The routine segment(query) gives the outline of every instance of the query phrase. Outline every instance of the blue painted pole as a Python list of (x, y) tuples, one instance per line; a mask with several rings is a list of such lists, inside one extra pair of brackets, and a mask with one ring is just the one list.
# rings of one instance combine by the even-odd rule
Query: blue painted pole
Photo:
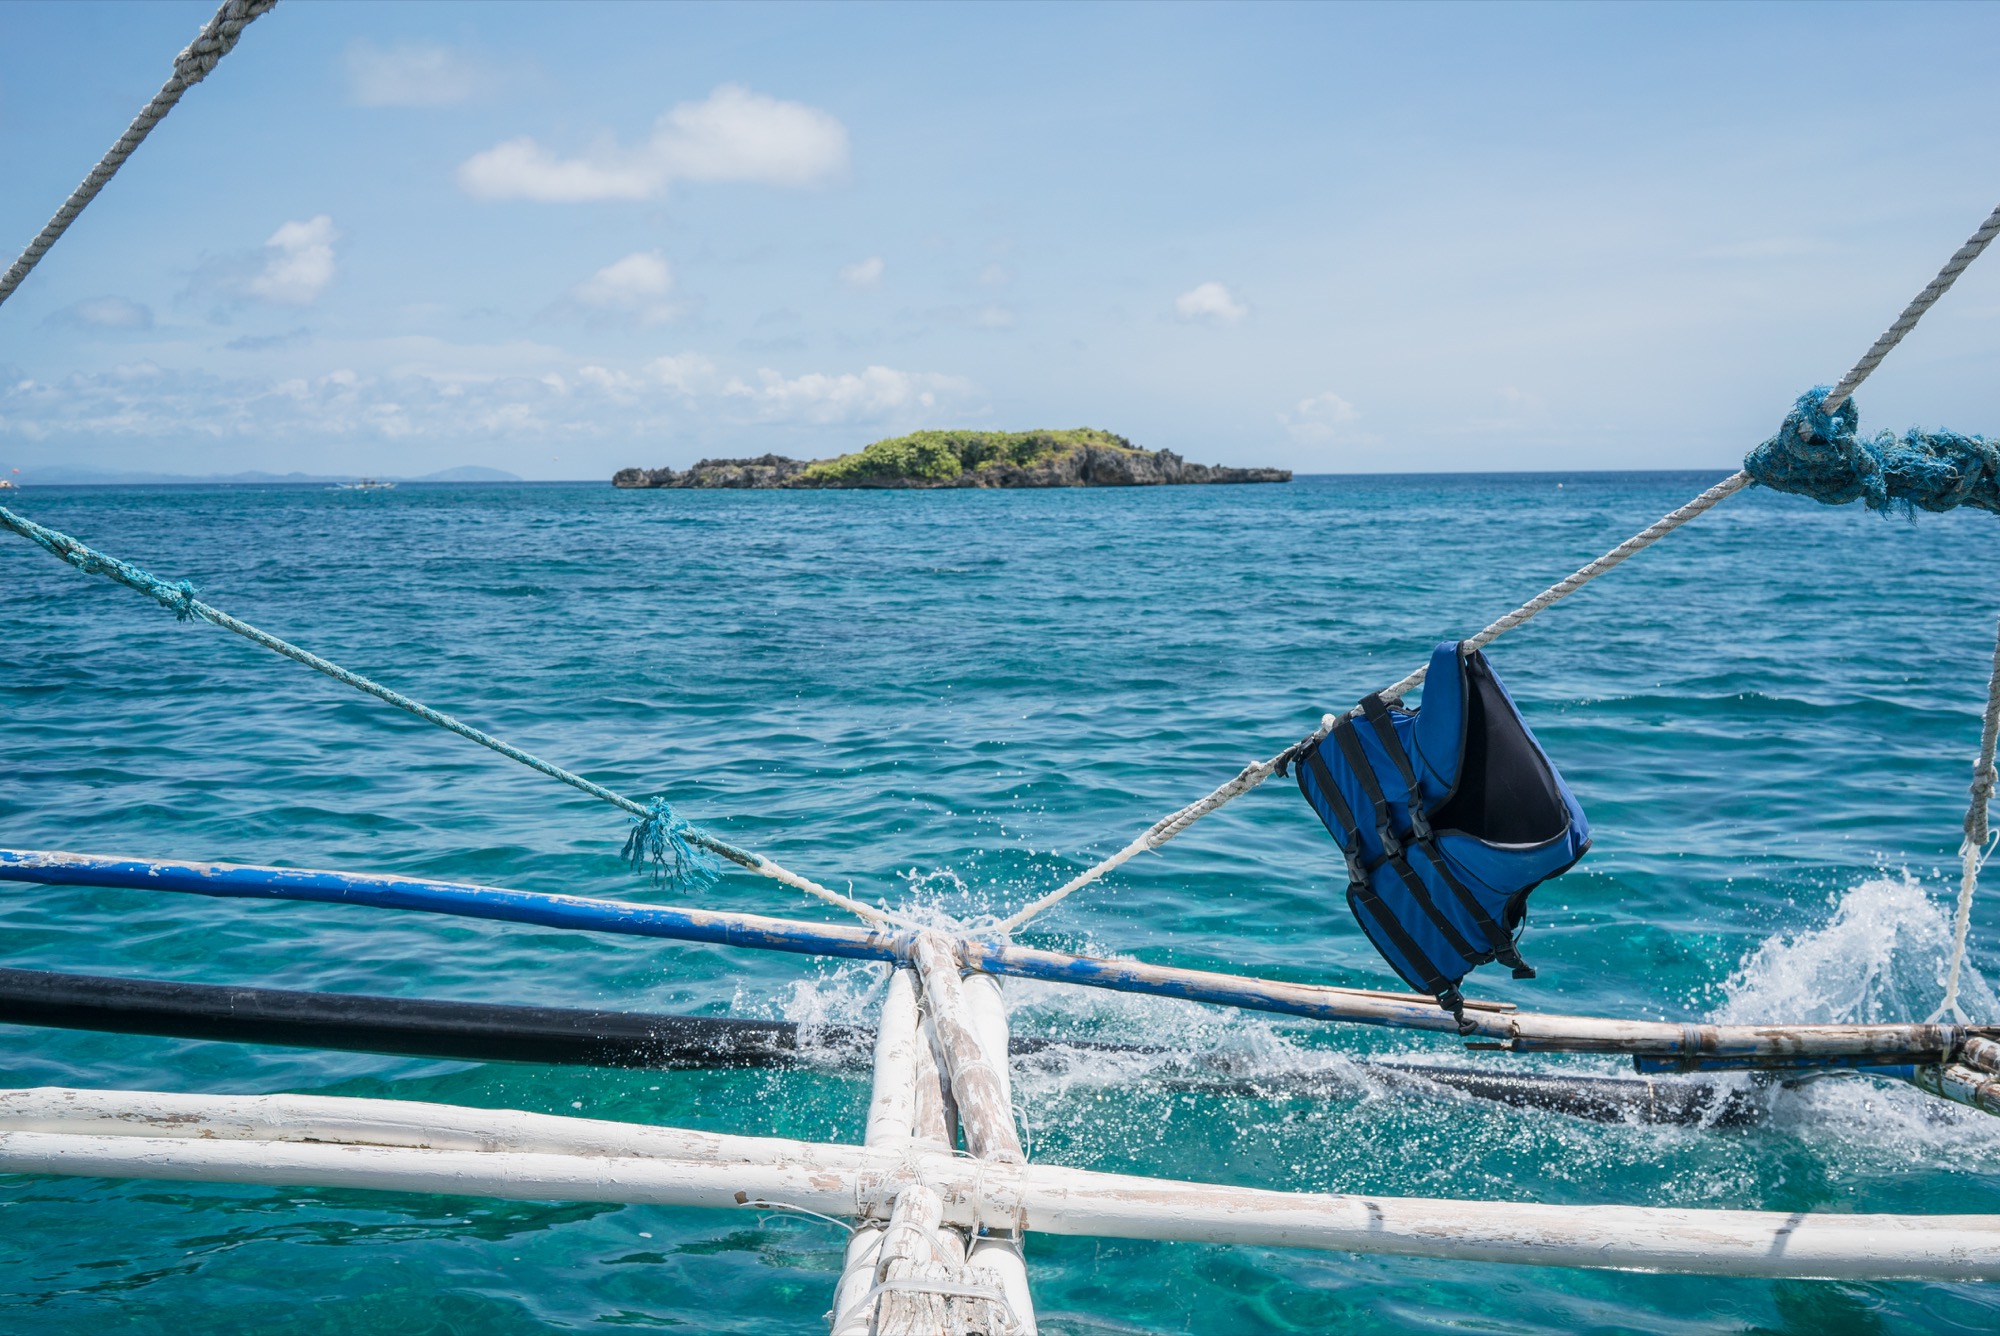
[[(328, 871), (0, 849), (0, 881), (182, 892), (222, 897), (293, 900), (429, 912), (566, 929), (684, 940), (805, 954), (893, 962), (906, 961), (914, 932), (791, 920), (739, 913), (645, 906), (609, 900), (401, 877)], [(1455, 1032), (1455, 1022), (1426, 998), (1313, 985), (1291, 984), (1126, 961), (1102, 960), (1022, 947), (1003, 941), (970, 939), (954, 943), (964, 966), (991, 973), (1267, 1011), (1316, 1019)], [(1468, 1015), (1485, 1016), (1512, 1011), (1505, 1004), (1469, 1003)]]
[(614, 933), (858, 959), (896, 960), (898, 935), (870, 928), (800, 922), (753, 915), (645, 906), (616, 901), (411, 878), (302, 869), (105, 857), (51, 852), (0, 850), (0, 881), (182, 892), (229, 898), (271, 899), (360, 905), (471, 917), (564, 929)]
[[(746, 914), (646, 906), (615, 901), (410, 878), (310, 870), (0, 849), (0, 881), (174, 891), (214, 896), (366, 905), (537, 925), (854, 959), (907, 961), (916, 932), (805, 922)], [(1627, 1053), (1706, 1063), (1735, 1057), (1764, 1059), (1744, 1066), (1796, 1066), (1807, 1057), (1840, 1065), (1947, 1061), (1967, 1036), (2000, 1037), (2000, 1028), (1918, 1025), (1719, 1026), (1521, 1013), (1504, 1004), (1467, 1004), (1477, 1040), (1513, 1051)], [(1453, 1018), (1423, 997), (1243, 977), (1125, 960), (1096, 959), (1025, 947), (994, 939), (961, 939), (951, 944), (966, 969), (1327, 1021), (1455, 1033)]]

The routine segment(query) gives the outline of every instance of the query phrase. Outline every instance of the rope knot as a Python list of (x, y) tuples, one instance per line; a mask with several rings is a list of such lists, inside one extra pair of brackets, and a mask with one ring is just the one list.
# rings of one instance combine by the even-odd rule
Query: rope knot
[(698, 834), (695, 827), (677, 814), (663, 797), (654, 797), (645, 815), (635, 819), (621, 855), (636, 872), (650, 871), (654, 885), (668, 885), (678, 889), (702, 889), (714, 881), (719, 869), (713, 856), (690, 841), (690, 836)]
[(175, 612), (176, 621), (184, 622), (199, 619), (199, 614), (195, 606), (199, 591), (191, 581), (184, 579), (164, 587), (166, 588), (161, 602)]
[(1825, 504), (1842, 505), (1861, 499), (1868, 509), (1884, 514), (1899, 504), (1906, 510), (1946, 511), (1964, 504), (2000, 513), (2000, 448), (1982, 438), (1944, 430), (1926, 431), (1914, 428), (1900, 438), (1887, 430), (1865, 439), (1858, 435), (1858, 412), (1851, 398), (1830, 414), (1824, 408), (1830, 389), (1818, 386), (1798, 399), (1775, 436), (1750, 451), (1743, 467), (1757, 481), (1775, 490), (1806, 495)]

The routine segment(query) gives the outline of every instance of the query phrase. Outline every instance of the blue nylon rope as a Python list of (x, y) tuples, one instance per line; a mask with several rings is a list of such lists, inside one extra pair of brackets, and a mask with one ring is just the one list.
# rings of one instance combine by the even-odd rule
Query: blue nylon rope
[(638, 871), (651, 865), (655, 882), (696, 889), (711, 882), (719, 869), (713, 854), (769, 876), (766, 860), (689, 824), (661, 797), (644, 805), (523, 751), (458, 720), (256, 628), (200, 600), (195, 586), (190, 581), (167, 582), (133, 565), (90, 548), (78, 540), (0, 507), (0, 524), (86, 573), (101, 575), (144, 594), (174, 612), (178, 621), (203, 621), (231, 631), (342, 682), (623, 809), (636, 817), (622, 856)]
[(1870, 510), (1885, 513), (1894, 508), (1943, 512), (1965, 505), (2000, 513), (2000, 445), (1976, 435), (1914, 429), (1900, 437), (1886, 430), (1866, 440), (1857, 435), (1858, 413), (1851, 398), (1830, 415), (1823, 410), (1829, 388), (1822, 385), (1800, 396), (1775, 436), (1751, 450), (1743, 466), (1756, 481), (1775, 490), (1805, 495), (1826, 504), (1841, 505), (1862, 499)]

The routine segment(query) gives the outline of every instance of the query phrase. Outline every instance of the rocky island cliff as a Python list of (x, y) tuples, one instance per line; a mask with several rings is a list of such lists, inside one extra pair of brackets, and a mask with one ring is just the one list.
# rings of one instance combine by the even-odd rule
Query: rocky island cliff
[(686, 470), (627, 468), (613, 475), (613, 486), (624, 488), (807, 489), (898, 488), (1014, 488), (1288, 482), (1290, 470), (1190, 464), (1169, 450), (1148, 451), (1113, 433), (1087, 428), (1063, 431), (998, 432), (980, 431), (925, 431), (875, 442), (859, 451), (826, 460), (804, 461), (770, 454), (751, 459), (705, 459)]

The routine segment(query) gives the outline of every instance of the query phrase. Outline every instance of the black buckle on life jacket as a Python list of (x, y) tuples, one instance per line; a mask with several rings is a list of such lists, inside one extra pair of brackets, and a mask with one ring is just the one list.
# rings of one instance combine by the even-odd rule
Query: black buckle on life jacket
[(1458, 1033), (1462, 1036), (1468, 1036), (1476, 1032), (1477, 1025), (1465, 1017), (1465, 1000), (1459, 987), (1454, 984), (1439, 992), (1435, 996), (1440, 1007), (1452, 1016), (1456, 1022)]
[(1382, 847), (1386, 859), (1398, 859), (1402, 854), (1404, 846), (1386, 822), (1377, 826), (1378, 839)]
[(1537, 977), (1537, 971), (1525, 961), (1513, 945), (1509, 944), (1504, 950), (1496, 951), (1495, 956), (1497, 962), (1510, 968), (1513, 978), (1518, 980), (1533, 979)]

